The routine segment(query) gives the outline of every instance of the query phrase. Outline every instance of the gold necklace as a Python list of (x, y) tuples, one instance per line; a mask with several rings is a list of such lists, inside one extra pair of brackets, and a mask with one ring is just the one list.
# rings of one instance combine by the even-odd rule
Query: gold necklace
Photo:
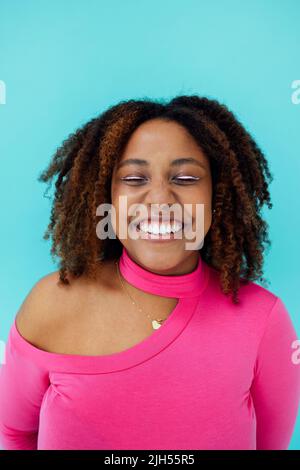
[(159, 328), (164, 321), (163, 319), (158, 319), (152, 320), (148, 313), (144, 312), (138, 305), (134, 300), (126, 288), (122, 280), (119, 269), (118, 261), (115, 261), (115, 263), (117, 267), (118, 276), (120, 280), (122, 286), (129, 297), (131, 301), (138, 309), (141, 313), (146, 313), (146, 314), (151, 321), (152, 326), (153, 330), (155, 330)]

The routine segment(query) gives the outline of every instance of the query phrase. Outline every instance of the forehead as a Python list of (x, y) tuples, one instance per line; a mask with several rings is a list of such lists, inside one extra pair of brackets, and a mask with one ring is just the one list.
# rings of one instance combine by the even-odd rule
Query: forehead
[(166, 121), (157, 118), (149, 120), (142, 124), (134, 131), (126, 145), (121, 160), (134, 156), (142, 156), (145, 158), (153, 158), (154, 156), (173, 159), (177, 156), (190, 156), (197, 157), (201, 160), (206, 159), (205, 155), (195, 140), (185, 127), (174, 121)]

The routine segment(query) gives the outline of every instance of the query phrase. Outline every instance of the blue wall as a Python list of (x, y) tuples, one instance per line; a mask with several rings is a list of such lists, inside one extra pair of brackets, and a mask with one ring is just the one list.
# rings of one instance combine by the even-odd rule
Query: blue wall
[[(300, 105), (292, 102), (292, 82), (300, 78), (299, 55), (300, 33), (300, 2), (296, 0), (233, 1), (119, 0), (58, 0), (46, 1), (0, 0), (0, 78), (6, 86), (6, 104), (3, 103), (4, 87), (0, 109), (1, 202), (0, 339), (6, 341), (8, 331), (17, 310), (33, 284), (48, 272), (56, 270), (49, 253), (49, 243), (41, 239), (49, 218), (50, 201), (42, 196), (46, 187), (37, 181), (38, 174), (45, 167), (56, 148), (69, 133), (107, 107), (123, 99), (148, 97), (169, 98), (175, 95), (196, 93), (219, 99), (231, 108), (257, 140), (266, 155), (275, 178), (271, 186), (274, 209), (266, 212), (273, 246), (267, 257), (265, 275), (271, 282), (269, 288), (285, 301), (300, 338), (299, 259), (298, 237), (300, 225), (298, 190), (300, 169), (299, 144)], [(289, 448), (300, 449), (300, 416)]]

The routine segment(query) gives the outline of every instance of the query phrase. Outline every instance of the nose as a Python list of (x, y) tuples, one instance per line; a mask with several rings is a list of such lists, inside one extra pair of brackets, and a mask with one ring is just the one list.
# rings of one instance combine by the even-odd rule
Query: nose
[(182, 216), (182, 209), (177, 197), (171, 185), (169, 185), (167, 181), (161, 179), (161, 180), (153, 182), (147, 187), (147, 191), (144, 197), (142, 202), (148, 209), (149, 215), (152, 214), (151, 217), (157, 215), (161, 217), (173, 217), (173, 214), (175, 219), (181, 220)]
[(171, 204), (178, 203), (178, 200), (173, 190), (165, 180), (161, 179), (158, 181), (154, 181), (148, 186), (147, 191), (144, 197), (143, 202), (148, 205), (152, 204), (167, 205)]

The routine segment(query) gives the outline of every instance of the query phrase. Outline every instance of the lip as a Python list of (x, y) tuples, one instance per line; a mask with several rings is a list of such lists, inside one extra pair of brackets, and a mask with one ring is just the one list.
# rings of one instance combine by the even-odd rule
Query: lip
[[(140, 235), (140, 239), (154, 242), (163, 242), (163, 243), (175, 241), (180, 240), (182, 240), (182, 237), (176, 238), (174, 233), (166, 234), (159, 234), (145, 233), (143, 232), (139, 229), (136, 230), (142, 235)], [(182, 229), (181, 231), (177, 232), (177, 236), (182, 233)]]
[[(180, 221), (176, 219), (175, 219), (169, 223), (172, 223), (177, 222), (181, 224), (182, 224), (182, 228), (178, 231), (176, 233), (156, 234), (150, 233), (146, 233), (140, 230), (138, 226), (141, 222), (146, 221), (147, 221), (147, 219), (142, 220), (136, 224), (136, 229), (140, 234), (139, 240), (140, 239), (145, 240), (157, 243), (161, 242), (164, 243), (178, 241), (183, 239), (183, 233), (184, 227), (185, 225)], [(148, 218), (148, 221), (148, 222), (152, 220)], [(163, 223), (163, 220), (158, 222)], [(152, 221), (153, 223), (153, 218)]]
[(150, 217), (147, 219), (148, 218), (137, 220), (134, 225), (137, 227), (139, 225), (143, 222), (147, 222), (148, 224), (153, 223), (160, 223), (158, 224), (168, 223), (172, 224), (173, 223), (177, 223), (182, 224), (183, 228), (184, 226), (184, 222), (178, 219), (172, 219), (172, 220), (161, 218), (154, 217)]

